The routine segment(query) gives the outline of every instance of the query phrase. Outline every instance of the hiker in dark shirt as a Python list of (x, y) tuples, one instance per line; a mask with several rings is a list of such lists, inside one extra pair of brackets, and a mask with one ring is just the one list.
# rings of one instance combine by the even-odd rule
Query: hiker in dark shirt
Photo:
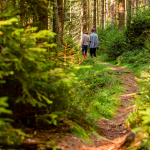
[(98, 35), (95, 33), (95, 29), (94, 28), (90, 31), (92, 32), (89, 37), (88, 47), (90, 48), (90, 53), (91, 59), (94, 54), (95, 59), (96, 57), (96, 49), (100, 48), (99, 47)]

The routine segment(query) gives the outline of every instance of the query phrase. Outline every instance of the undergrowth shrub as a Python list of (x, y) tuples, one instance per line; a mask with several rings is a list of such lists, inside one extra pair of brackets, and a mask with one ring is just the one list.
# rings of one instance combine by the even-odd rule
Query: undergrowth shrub
[(100, 44), (99, 42), (100, 48), (99, 52), (100, 51), (102, 53), (106, 53), (108, 56), (108, 60), (114, 60), (124, 52), (128, 50), (127, 49), (128, 45), (127, 45), (125, 36), (124, 35), (124, 31), (118, 31), (118, 27), (115, 27), (111, 25), (105, 29), (98, 28), (96, 32), (97, 32), (99, 38)]
[[(96, 32), (98, 33), (100, 44), (100, 54), (105, 55), (103, 54), (107, 55), (106, 60), (114, 60), (120, 56), (123, 57), (125, 52), (125, 58), (128, 54), (132, 55), (131, 53), (133, 52), (133, 57), (126, 60), (128, 63), (128, 61), (135, 62), (138, 58), (142, 56), (142, 54), (138, 54), (137, 58), (133, 58), (137, 52), (137, 50), (142, 51), (148, 47), (146, 46), (149, 39), (150, 20), (148, 16), (150, 16), (150, 13), (149, 8), (148, 8), (143, 11), (142, 9), (139, 9), (136, 14), (131, 17), (131, 23), (126, 28), (125, 26), (125, 30), (119, 31), (117, 25), (116, 27), (111, 25), (104, 29), (98, 28)], [(140, 58), (143, 63), (147, 61), (146, 60), (141, 58)], [(120, 60), (124, 58), (119, 58)]]
[(141, 149), (145, 149), (149, 150), (150, 140), (150, 108), (149, 110), (150, 102), (150, 90), (149, 92), (150, 86), (150, 79), (149, 75), (150, 71), (150, 67), (148, 66), (146, 67), (140, 69), (142, 69), (140, 72), (139, 77), (137, 80), (138, 83), (140, 87), (141, 94), (139, 95), (135, 95), (136, 100), (132, 102), (134, 107), (132, 114), (130, 114), (128, 119), (127, 121), (130, 125), (133, 130), (133, 132), (137, 132), (139, 138), (137, 139), (141, 142), (139, 148)]
[(149, 57), (150, 51), (149, 49), (142, 47), (144, 48), (138, 49), (133, 50), (135, 51), (129, 51), (124, 53), (120, 56), (117, 58), (118, 64), (124, 63), (128, 63), (132, 64), (136, 67), (139, 65), (149, 63), (150, 59)]

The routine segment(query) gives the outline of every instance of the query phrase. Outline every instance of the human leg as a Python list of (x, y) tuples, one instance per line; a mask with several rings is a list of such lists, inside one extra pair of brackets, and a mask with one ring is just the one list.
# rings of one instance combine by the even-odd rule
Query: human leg
[(92, 51), (93, 51), (91, 47), (90, 50), (90, 55), (92, 59)]
[(84, 51), (85, 51), (85, 47), (83, 47), (82, 50), (82, 54), (85, 58), (86, 57)]
[(96, 57), (96, 48), (93, 48), (93, 52), (95, 59)]
[(85, 47), (85, 56), (87, 56), (87, 47)]

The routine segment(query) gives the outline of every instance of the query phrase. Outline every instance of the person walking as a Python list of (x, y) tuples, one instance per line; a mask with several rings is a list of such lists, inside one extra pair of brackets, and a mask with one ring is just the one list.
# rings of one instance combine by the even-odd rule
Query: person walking
[(92, 32), (89, 37), (88, 47), (90, 48), (90, 55), (92, 59), (93, 56), (93, 54), (96, 59), (96, 49), (100, 48), (99, 47), (98, 35), (95, 33), (95, 28), (92, 28), (91, 32)]
[(82, 37), (81, 44), (82, 52), (82, 54), (85, 58), (87, 55), (87, 51), (89, 38), (88, 31), (85, 31), (85, 32)]

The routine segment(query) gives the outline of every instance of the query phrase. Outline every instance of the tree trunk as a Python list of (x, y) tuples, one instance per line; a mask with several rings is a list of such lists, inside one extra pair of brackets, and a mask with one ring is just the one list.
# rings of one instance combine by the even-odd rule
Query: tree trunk
[(64, 27), (64, 21), (66, 17), (66, 0), (64, 0), (64, 13), (63, 11), (64, 16), (63, 19), (64, 17), (63, 24), (63, 29)]
[(44, 0), (46, 1), (40, 1), (40, 3), (41, 3), (47, 8), (41, 8), (43, 7), (40, 8), (42, 12), (39, 12), (38, 16), (39, 14), (39, 20), (41, 23), (40, 28), (39, 26), (39, 30), (45, 30), (46, 29), (47, 31), (48, 27), (48, 9), (47, 11), (48, 5), (48, 0)]
[(23, 10), (23, 6), (24, 0), (20, 0), (20, 21), (22, 27), (23, 25), (23, 21), (24, 15), (23, 12), (24, 14)]
[(124, 29), (125, 15), (125, 1), (123, 0), (119, 0), (119, 30), (123, 30)]
[[(55, 17), (55, 13), (56, 7), (55, 9), (56, 5), (54, 2), (56, 0), (52, 0), (53, 2), (53, 13), (54, 11), (53, 16), (53, 32), (56, 33), (57, 33), (55, 22), (56, 22), (55, 19), (56, 21)], [(56, 43), (56, 40), (55, 41)]]
[(13, 0), (13, 7), (15, 10), (16, 6), (16, 0)]
[(1, 3), (1, 12), (6, 12), (7, 11), (5, 5), (7, 4), (8, 0), (2, 0)]
[(85, 0), (83, 2), (83, 34), (87, 29), (87, 1)]
[(105, 20), (104, 18), (105, 22), (106, 23), (107, 23), (108, 17), (108, 0), (105, 0)]
[(104, 28), (104, 0), (101, 0), (101, 26), (103, 30)]
[(138, 0), (134, 0), (134, 14), (136, 14), (138, 7)]
[(99, 5), (98, 0), (97, 1), (97, 24), (99, 27), (99, 6), (98, 8)]
[(111, 0), (111, 4), (110, 13), (111, 24), (116, 25), (116, 0)]
[(88, 0), (88, 21), (87, 19), (88, 23), (88, 30), (90, 29), (90, 25), (89, 27), (90, 21), (90, 14), (89, 16), (90, 10), (89, 5), (90, 1)]
[(60, 39), (62, 45), (63, 43), (63, 31), (64, 17), (63, 4), (63, 0), (57, 0), (58, 8), (59, 24), (59, 25)]
[(131, 23), (131, 2), (132, 4), (131, 0), (127, 0), (127, 28), (129, 28)]
[(145, 9), (146, 0), (144, 0), (142, 1), (143, 5), (144, 9)]
[(60, 42), (60, 37), (59, 26), (58, 13), (58, 6), (57, 8), (58, 4), (57, 6), (57, 0), (54, 0), (54, 22), (53, 27), (55, 31), (56, 35), (57, 33), (56, 37), (56, 41), (59, 47), (60, 47), (61, 43)]
[(93, 28), (97, 29), (96, 28), (96, 0), (94, 0), (94, 4), (93, 17)]
[(84, 10), (83, 5), (83, 0), (81, 3), (81, 38), (82, 36), (84, 31), (83, 30), (83, 8)]

